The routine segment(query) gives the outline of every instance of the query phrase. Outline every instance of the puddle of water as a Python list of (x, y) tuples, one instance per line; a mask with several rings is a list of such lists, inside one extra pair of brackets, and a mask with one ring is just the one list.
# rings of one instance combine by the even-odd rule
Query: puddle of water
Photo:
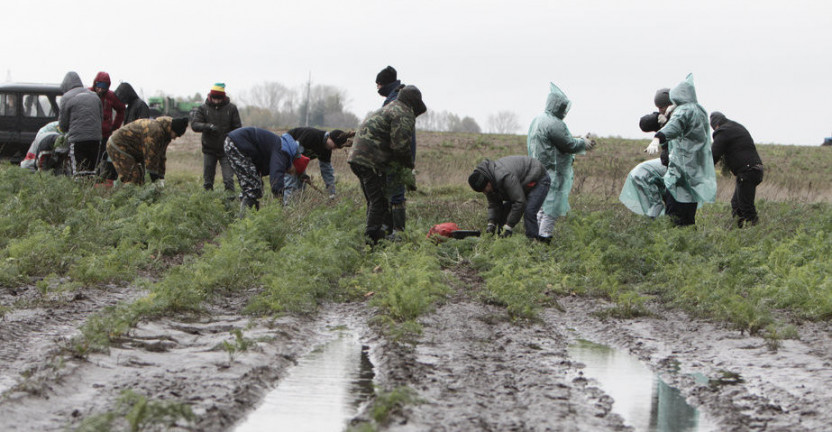
[(373, 395), (373, 369), (366, 350), (350, 333), (339, 332), (338, 338), (320, 347), (299, 360), (297, 365), (291, 368), (275, 390), (267, 394), (263, 402), (235, 431), (239, 432), (260, 431), (341, 431), (347, 428), (347, 423), (358, 411), (361, 405)]
[(636, 357), (606, 346), (583, 340), (568, 347), (570, 357), (586, 365), (584, 375), (597, 381), (605, 392), (614, 399), (613, 410), (624, 418), (625, 423), (631, 426), (637, 431), (662, 432), (705, 432), (718, 430), (715, 424), (687, 403), (678, 390), (669, 386), (640, 362)]

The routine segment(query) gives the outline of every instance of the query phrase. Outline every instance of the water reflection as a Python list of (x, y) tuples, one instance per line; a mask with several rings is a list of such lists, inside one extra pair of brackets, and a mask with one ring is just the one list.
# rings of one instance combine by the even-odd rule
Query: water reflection
[(663, 432), (679, 431), (690, 432), (701, 432), (717, 430), (715, 426), (696, 409), (688, 405), (678, 390), (667, 385), (655, 374), (648, 369), (636, 358), (626, 353), (598, 344), (583, 340), (579, 341), (568, 348), (570, 357), (586, 365), (583, 374), (598, 381), (602, 389), (614, 399), (613, 410), (622, 416), (627, 424), (632, 426), (636, 431)]
[(300, 359), (296, 367), (291, 368), (275, 390), (268, 394), (261, 405), (237, 428), (236, 432), (261, 431), (341, 431), (346, 429), (347, 423), (358, 411), (361, 405), (373, 395), (373, 369), (367, 353), (367, 347), (363, 347), (352, 335), (342, 332), (337, 338)]

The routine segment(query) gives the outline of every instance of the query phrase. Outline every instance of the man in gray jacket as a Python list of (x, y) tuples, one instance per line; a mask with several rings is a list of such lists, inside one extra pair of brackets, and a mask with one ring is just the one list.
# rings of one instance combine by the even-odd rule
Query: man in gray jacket
[(507, 237), (512, 235), (514, 227), (523, 215), (526, 237), (546, 241), (539, 236), (539, 229), (537, 215), (549, 190), (550, 177), (542, 163), (528, 156), (508, 156), (495, 161), (485, 160), (479, 164), (467, 180), (474, 191), (485, 193), (488, 201), (488, 225), (485, 233), (494, 233), (499, 231), (501, 237)]
[(69, 153), (73, 176), (93, 176), (100, 157), (99, 146), (102, 139), (102, 120), (103, 116), (101, 99), (93, 92), (85, 88), (78, 74), (71, 70), (65, 76), (61, 85), (63, 93), (60, 104), (59, 124), (60, 130), (66, 133), (66, 139), (69, 144)]

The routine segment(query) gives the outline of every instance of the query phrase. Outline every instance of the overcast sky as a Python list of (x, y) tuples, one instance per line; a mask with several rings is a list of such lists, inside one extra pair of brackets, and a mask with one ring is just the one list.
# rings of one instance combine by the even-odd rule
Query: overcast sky
[(393, 65), (404, 83), (418, 85), (429, 109), (474, 117), (485, 131), (489, 115), (506, 109), (516, 113), (524, 134), (530, 122), (544, 107), (550, 81), (561, 87), (574, 104), (565, 121), (573, 134), (649, 138), (638, 129), (638, 117), (653, 110), (653, 94), (659, 87), (673, 87), (692, 71), (699, 101), (708, 111), (717, 110), (746, 125), (758, 143), (818, 145), (832, 133), (832, 3), (827, 0), (706, 0), (702, 1), (602, 0), (549, 1), (427, 0), (325, 0), (147, 1), (29, 0), (4, 4), (0, 79), (24, 82), (60, 82), (67, 71), (76, 70), (88, 87), (97, 71), (108, 71), (114, 83), (128, 81), (146, 98), (160, 91), (175, 95), (205, 94), (214, 82), (225, 82), (231, 98), (259, 83), (276, 81), (293, 88), (302, 86), (311, 74), (313, 84), (335, 85), (348, 91), (347, 109), (361, 117), (380, 106), (382, 99), (376, 92), (375, 76), (384, 66)]

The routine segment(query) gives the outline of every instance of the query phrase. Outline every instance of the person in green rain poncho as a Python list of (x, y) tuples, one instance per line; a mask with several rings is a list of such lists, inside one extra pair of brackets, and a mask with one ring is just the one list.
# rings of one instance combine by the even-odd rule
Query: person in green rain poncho
[(594, 148), (596, 142), (588, 137), (573, 137), (563, 120), (571, 106), (571, 102), (555, 84), (550, 83), (550, 92), (547, 98), (545, 110), (532, 121), (528, 132), (527, 145), (528, 155), (542, 163), (546, 169), (551, 179), (550, 187), (542, 207), (538, 213), (539, 237), (544, 241), (551, 239), (556, 218), (566, 215), (570, 208), (568, 201), (573, 182), (573, 170), (572, 166), (575, 154), (582, 154)]
[(701, 203), (716, 201), (716, 180), (711, 148), (710, 129), (708, 115), (704, 108), (698, 103), (691, 73), (686, 79), (670, 91), (670, 99), (676, 107), (672, 115), (657, 133), (645, 151), (651, 155), (658, 153), (660, 147), (666, 147), (668, 151), (668, 162), (667, 171), (664, 175), (666, 214), (671, 217), (677, 226), (694, 225), (697, 206)]
[(655, 218), (665, 213), (664, 197), (666, 190), (664, 184), (664, 176), (667, 169), (658, 158), (640, 163), (629, 172), (620, 194), (619, 199), (628, 209), (637, 214)]

